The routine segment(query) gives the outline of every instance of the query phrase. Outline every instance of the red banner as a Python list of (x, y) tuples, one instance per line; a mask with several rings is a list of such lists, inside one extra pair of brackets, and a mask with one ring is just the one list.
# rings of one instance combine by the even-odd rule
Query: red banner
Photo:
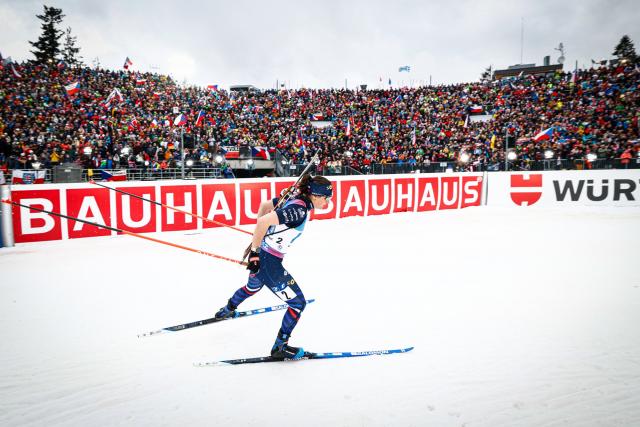
[[(312, 210), (310, 219), (329, 219), (356, 216), (381, 215), (396, 212), (415, 211), (419, 212), (442, 209), (455, 209), (480, 205), (482, 196), (482, 176), (478, 174), (448, 174), (443, 175), (332, 177), (334, 194), (326, 209)], [(196, 218), (186, 213), (171, 210), (137, 198), (88, 185), (44, 185), (40, 187), (13, 187), (12, 200), (46, 210), (137, 233), (215, 228), (220, 226)], [(122, 184), (117, 189), (229, 225), (249, 225), (255, 223), (261, 202), (271, 199), (294, 183), (293, 179), (283, 180), (231, 180), (200, 181), (187, 184), (156, 182), (150, 183)], [(17, 243), (111, 235), (111, 231), (94, 226), (14, 206), (13, 211), (14, 235)]]

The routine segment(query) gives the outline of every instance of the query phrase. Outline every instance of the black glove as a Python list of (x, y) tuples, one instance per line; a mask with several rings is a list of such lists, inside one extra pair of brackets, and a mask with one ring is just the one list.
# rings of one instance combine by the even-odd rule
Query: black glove
[(259, 271), (260, 267), (259, 249), (258, 247), (255, 251), (251, 250), (248, 257), (248, 264), (247, 268), (252, 274), (256, 274)]

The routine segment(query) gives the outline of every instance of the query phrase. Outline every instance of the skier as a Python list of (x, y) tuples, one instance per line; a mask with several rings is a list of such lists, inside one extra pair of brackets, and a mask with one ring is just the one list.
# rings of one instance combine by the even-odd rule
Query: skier
[(271, 352), (272, 357), (280, 359), (301, 359), (305, 353), (303, 348), (289, 346), (288, 341), (306, 305), (306, 299), (294, 278), (283, 268), (282, 261), (289, 247), (302, 234), (311, 209), (316, 208), (326, 208), (328, 201), (332, 196), (332, 186), (329, 180), (321, 176), (312, 177), (307, 174), (300, 179), (294, 197), (284, 203), (282, 207), (276, 208), (279, 198), (263, 202), (259, 209), (257, 222), (249, 252), (247, 268), (250, 272), (247, 284), (235, 292), (226, 305), (217, 312), (215, 318), (223, 319), (236, 316), (236, 309), (244, 300), (258, 292), (265, 285), (277, 296), (288, 304), (281, 326)]

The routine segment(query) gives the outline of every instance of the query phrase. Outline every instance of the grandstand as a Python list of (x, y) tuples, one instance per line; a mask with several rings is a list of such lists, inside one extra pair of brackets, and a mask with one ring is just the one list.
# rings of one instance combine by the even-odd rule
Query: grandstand
[[(102, 170), (124, 169), (129, 179), (155, 179), (171, 177), (287, 176), (300, 168), (318, 148), (323, 154), (319, 170), (326, 174), (363, 174), (378, 173), (503, 170), (531, 170), (638, 167), (639, 138), (637, 113), (639, 68), (621, 64), (566, 73), (555, 67), (540, 75), (520, 75), (521, 69), (511, 70), (511, 77), (489, 82), (381, 90), (259, 90), (247, 85), (231, 89), (181, 87), (166, 75), (83, 67), (48, 67), (27, 62), (6, 64), (0, 72), (2, 96), (1, 100), (0, 166), (9, 180), (12, 170), (44, 169), (46, 182), (53, 180), (55, 166), (72, 163), (84, 169), (80, 179), (90, 179)], [(489, 121), (467, 120), (473, 106), (479, 106), (494, 119)], [(546, 129), (551, 131), (541, 139), (534, 136)], [(179, 115), (185, 119), (183, 125), (175, 122)]]

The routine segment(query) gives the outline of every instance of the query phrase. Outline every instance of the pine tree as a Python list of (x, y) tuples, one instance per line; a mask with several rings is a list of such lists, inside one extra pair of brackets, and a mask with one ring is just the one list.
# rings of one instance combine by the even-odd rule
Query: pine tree
[(67, 27), (65, 34), (64, 47), (62, 52), (63, 60), (70, 66), (78, 66), (82, 64), (82, 59), (79, 55), (80, 48), (76, 46), (77, 37), (71, 35), (71, 28)]
[(624, 35), (620, 40), (613, 53), (619, 60), (627, 59), (633, 63), (638, 63), (638, 57), (635, 50), (634, 45), (628, 35)]
[(35, 62), (43, 64), (55, 62), (60, 53), (60, 39), (64, 32), (57, 29), (56, 25), (61, 23), (63, 17), (62, 10), (44, 5), (44, 15), (36, 15), (36, 17), (42, 21), (42, 33), (36, 42), (28, 42), (36, 49), (30, 52), (34, 54), (36, 58)]

